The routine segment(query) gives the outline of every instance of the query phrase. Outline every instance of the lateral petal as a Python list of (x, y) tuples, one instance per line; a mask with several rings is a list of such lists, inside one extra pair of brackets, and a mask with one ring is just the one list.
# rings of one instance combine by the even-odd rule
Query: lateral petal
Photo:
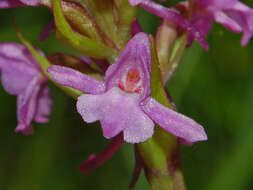
[(48, 68), (48, 71), (53, 77), (56, 81), (58, 83), (64, 86), (68, 86), (82, 91), (86, 93), (95, 94), (99, 94), (104, 92), (105, 91), (105, 87), (104, 82), (97, 80), (93, 78), (78, 71), (67, 67), (54, 65)]
[(193, 120), (189, 118), (162, 105), (152, 98), (149, 98), (144, 104), (143, 102), (142, 108), (147, 115), (155, 122), (161, 127), (168, 131), (170, 133), (189, 142), (194, 142), (207, 140), (207, 136), (202, 126), (197, 123)]
[(37, 77), (36, 77), (32, 79), (32, 80), (28, 85), (26, 89), (23, 93), (18, 96), (17, 107), (18, 122), (18, 126), (15, 131), (17, 132), (21, 132), (26, 135), (31, 133), (32, 131), (31, 123), (35, 115), (37, 106), (37, 100), (40, 89), (39, 80), (41, 80)]

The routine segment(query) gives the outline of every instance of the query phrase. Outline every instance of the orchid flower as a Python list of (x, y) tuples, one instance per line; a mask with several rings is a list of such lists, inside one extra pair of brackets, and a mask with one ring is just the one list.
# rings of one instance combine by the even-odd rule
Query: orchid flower
[(0, 3), (0, 8), (13, 8), (21, 6), (38, 6), (40, 4), (40, 0), (1, 0)]
[(204, 49), (208, 50), (208, 45), (205, 40), (204, 37), (200, 31), (192, 25), (190, 21), (189, 21), (175, 9), (171, 9), (163, 6), (154, 2), (151, 0), (128, 0), (131, 5), (134, 6), (141, 6), (141, 7), (155, 15), (175, 24), (181, 28), (187, 31), (201, 44)]
[[(247, 45), (248, 41), (249, 41), (253, 34), (253, 9), (250, 8), (237, 0), (195, 0), (195, 7), (193, 11), (192, 21), (193, 25), (201, 31), (203, 35), (207, 35), (210, 30), (212, 24), (214, 20), (218, 23), (222, 24), (225, 27), (232, 32), (237, 33), (243, 32), (243, 36), (241, 41), (241, 45), (243, 46)], [(187, 7), (188, 7), (188, 2), (182, 2)], [(191, 36), (189, 41), (193, 41), (193, 36)]]
[(122, 132), (124, 137), (124, 141), (131, 143), (139, 143), (145, 141), (153, 135), (154, 129), (154, 123), (156, 123), (170, 133), (189, 142), (203, 141), (207, 139), (204, 128), (191, 119), (162, 105), (150, 96), (150, 75), (152, 60), (149, 37), (144, 33), (138, 33), (130, 40), (125, 49), (121, 54), (116, 63), (110, 66), (106, 72), (105, 81), (99, 81), (70, 68), (55, 65), (49, 67), (48, 71), (59, 84), (71, 87), (87, 93), (80, 96), (77, 102), (77, 110), (85, 122), (90, 123), (100, 120), (104, 137), (109, 138), (115, 137)]
[(49, 121), (48, 116), (51, 110), (52, 102), (50, 98), (50, 93), (49, 89), (44, 83), (48, 80), (42, 73), (39, 66), (32, 55), (31, 55), (26, 47), (22, 45), (14, 43), (0, 43), (0, 70), (2, 74), (1, 79), (3, 87), (8, 93), (17, 96), (17, 109), (18, 125), (15, 130), (17, 132), (21, 132), (26, 135), (31, 134), (33, 131), (32, 122), (33, 120), (39, 123), (45, 123)]

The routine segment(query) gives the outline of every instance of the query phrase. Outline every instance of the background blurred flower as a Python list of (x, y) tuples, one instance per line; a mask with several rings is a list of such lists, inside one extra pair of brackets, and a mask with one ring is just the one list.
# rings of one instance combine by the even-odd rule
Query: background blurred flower
[(38, 6), (40, 4), (40, 0), (1, 0), (0, 3), (0, 8), (12, 8), (22, 6)]
[(136, 6), (138, 5), (140, 6), (151, 13), (165, 20), (173, 23), (180, 27), (180, 28), (185, 30), (190, 33), (193, 37), (193, 39), (196, 39), (201, 45), (205, 50), (208, 50), (208, 45), (205, 40), (204, 37), (200, 31), (195, 27), (182, 15), (177, 10), (165, 7), (159, 4), (154, 2), (151, 0), (129, 0), (129, 2), (132, 6)]
[(33, 120), (39, 123), (44, 123), (48, 122), (48, 115), (50, 114), (52, 103), (50, 96), (49, 88), (45, 84), (47, 78), (42, 74), (39, 66), (33, 57), (25, 46), (19, 44), (13, 43), (0, 43), (0, 69), (2, 73), (1, 77), (3, 86), (5, 90), (9, 93), (18, 97), (17, 104), (17, 109), (18, 125), (15, 131), (17, 132), (21, 132), (26, 135), (33, 133), (33, 128), (31, 124), (32, 120)]
[[(235, 33), (243, 32), (243, 36), (241, 41), (241, 45), (246, 46), (251, 37), (253, 33), (253, 9), (240, 2), (236, 0), (227, 0), (223, 1), (215, 0), (196, 0), (194, 6), (192, 17), (192, 23), (194, 27), (198, 28), (198, 29), (205, 37), (209, 33), (213, 20), (221, 24), (229, 30)], [(191, 34), (190, 35), (189, 42), (191, 43), (195, 37)], [(188, 1), (179, 4), (186, 6), (188, 10)]]

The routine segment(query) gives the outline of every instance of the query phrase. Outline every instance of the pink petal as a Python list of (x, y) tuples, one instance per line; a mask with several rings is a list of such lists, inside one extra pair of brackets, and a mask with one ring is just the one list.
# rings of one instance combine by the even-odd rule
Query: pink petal
[(71, 87), (82, 91), (88, 93), (93, 94), (97, 94), (101, 93), (105, 91), (105, 87), (104, 83), (93, 78), (80, 72), (70, 68), (62, 66), (58, 66), (54, 65), (48, 68), (48, 71), (53, 77), (56, 81), (58, 83), (62, 85)]
[(131, 6), (135, 6), (140, 4), (143, 3), (151, 1), (152, 0), (128, 0)]
[(85, 63), (89, 65), (93, 62), (90, 58), (85, 56), (81, 56), (80, 59)]
[(19, 1), (28, 6), (38, 6), (39, 5), (41, 0), (21, 0)]
[(23, 4), (18, 0), (0, 0), (0, 9), (3, 8), (13, 8), (21, 6), (23, 6)]
[(50, 96), (50, 89), (46, 86), (44, 84), (39, 93), (37, 109), (36, 115), (34, 120), (39, 123), (45, 123), (49, 122), (48, 116), (50, 115), (51, 111), (51, 110), (53, 103)]
[(194, 27), (193, 27), (191, 23), (179, 13), (176, 11), (172, 9), (167, 8), (160, 5), (151, 1), (146, 1), (148, 2), (141, 3), (140, 6), (144, 8), (146, 10), (152, 13), (157, 16), (162, 18), (177, 25), (183, 29), (187, 31), (192, 35), (194, 36), (194, 37), (201, 45), (205, 50), (208, 50), (208, 45), (204, 38), (204, 37), (200, 31), (199, 31)]
[(123, 142), (123, 136), (121, 132), (120, 134), (113, 138), (109, 144), (102, 152), (97, 155), (92, 154), (92, 155), (89, 156), (88, 160), (87, 160), (83, 163), (82, 163), (80, 167), (80, 171), (84, 174), (90, 173), (92, 171), (98, 167), (111, 158), (116, 151), (122, 146)]
[(207, 140), (207, 137), (203, 127), (191, 119), (162, 105), (155, 100), (151, 98), (150, 98), (145, 102), (144, 102), (142, 107), (145, 113), (154, 121), (161, 127), (168, 131), (170, 133), (189, 142), (194, 142)]
[(22, 132), (25, 134), (27, 134), (29, 132), (31, 132), (31, 123), (33, 119), (36, 112), (37, 104), (37, 99), (40, 89), (40, 84), (39, 86), (40, 80), (40, 78), (39, 77), (35, 77), (35, 78), (31, 80), (26, 89), (23, 93), (18, 96), (17, 110), (18, 118), (18, 126), (15, 131), (18, 132)]
[(227, 14), (236, 22), (240, 25), (244, 33), (241, 41), (241, 45), (243, 46), (247, 45), (248, 41), (249, 41), (253, 34), (253, 9), (252, 9), (246, 5), (240, 2), (237, 2), (233, 7), (227, 10), (225, 10), (226, 14)]
[(217, 11), (214, 13), (214, 17), (215, 21), (221, 24), (229, 30), (231, 30), (231, 31), (236, 33), (240, 33), (242, 30), (241, 26), (234, 20), (227, 15), (223, 12), (219, 11)]
[(140, 98), (138, 94), (133, 94), (122, 92), (119, 88), (115, 87), (105, 93), (100, 95), (83, 95), (78, 98), (77, 105), (77, 109), (83, 120), (89, 123), (95, 121), (100, 120), (103, 131), (103, 135), (107, 138), (113, 137), (123, 131), (124, 135), (124, 140), (131, 143), (137, 143), (142, 142), (151, 137), (153, 133), (154, 123), (149, 118), (140, 108), (138, 103)]
[(31, 55), (25, 46), (20, 44), (14, 43), (0, 43), (0, 55), (5, 57), (8, 58), (12, 59), (13, 58), (24, 62), (28, 64), (33, 65), (34, 59), (31, 60)]
[(40, 4), (40, 0), (0, 0), (0, 9), (3, 8), (13, 8), (26, 5), (29, 6), (38, 6)]
[(15, 130), (15, 132), (19, 133), (17, 132), (22, 132), (23, 135), (29, 135), (33, 134), (34, 129), (32, 125), (28, 125), (28, 126), (22, 123), (18, 124), (18, 125)]
[(234, 6), (234, 4), (238, 2), (238, 0), (195, 0), (195, 4), (196, 3), (201, 6), (206, 8), (215, 7), (216, 10), (220, 9), (218, 10), (226, 9), (230, 8)]
[(141, 73), (140, 72), (142, 82), (143, 80), (143, 84), (144, 90), (142, 96), (144, 98), (148, 96), (149, 96), (150, 92), (150, 73), (152, 60), (150, 47), (151, 48), (149, 39), (148, 35), (142, 32), (137, 34), (130, 40), (118, 59), (114, 64), (110, 66), (106, 72), (105, 80), (106, 82), (106, 86), (107, 90), (115, 86), (118, 86), (119, 81), (127, 72), (129, 70), (132, 68), (138, 68), (138, 69)]
[(5, 90), (9, 93), (15, 95), (17, 95), (23, 92), (27, 86), (30, 81), (31, 81), (33, 77), (37, 76), (41, 75), (40, 74), (37, 68), (30, 64), (28, 64), (22, 60), (17, 59), (13, 58), (9, 58), (4, 55), (3, 56), (0, 52), (0, 69), (2, 72), (1, 78), (2, 84)]
[(51, 24), (49, 24), (41, 31), (40, 36), (40, 41), (45, 41), (49, 36), (51, 32), (51, 31), (55, 30), (55, 25), (54, 20), (49, 23)]
[(250, 39), (253, 35), (253, 32), (251, 32), (245, 31), (241, 40), (241, 44), (242, 46), (246, 46), (248, 43)]
[[(207, 35), (209, 32), (211, 28), (213, 22), (213, 18), (209, 15), (205, 16), (203, 16), (200, 14), (196, 14), (198, 13), (194, 14), (193, 13), (192, 19), (191, 21), (193, 26), (199, 30), (203, 36), (207, 36)], [(194, 36), (191, 34), (189, 34), (188, 39), (188, 44), (187, 44), (188, 46), (191, 45), (194, 40)]]
[(142, 30), (137, 20), (137, 18), (132, 24), (131, 28), (132, 28), (131, 32), (132, 36), (136, 35), (137, 33), (142, 32)]

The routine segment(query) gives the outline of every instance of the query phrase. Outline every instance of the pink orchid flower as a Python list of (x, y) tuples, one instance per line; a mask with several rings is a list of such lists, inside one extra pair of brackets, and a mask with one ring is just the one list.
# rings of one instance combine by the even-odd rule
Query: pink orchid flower
[(46, 84), (47, 79), (42, 73), (39, 66), (36, 61), (25, 46), (19, 44), (13, 43), (0, 43), (0, 61), (1, 81), (4, 88), (8, 93), (17, 96), (17, 109), (18, 125), (15, 131), (17, 132), (21, 132), (26, 135), (31, 134), (33, 130), (32, 122), (33, 120), (39, 123), (45, 123), (49, 121), (48, 116), (50, 113), (52, 105), (52, 101), (50, 98), (50, 91)]

